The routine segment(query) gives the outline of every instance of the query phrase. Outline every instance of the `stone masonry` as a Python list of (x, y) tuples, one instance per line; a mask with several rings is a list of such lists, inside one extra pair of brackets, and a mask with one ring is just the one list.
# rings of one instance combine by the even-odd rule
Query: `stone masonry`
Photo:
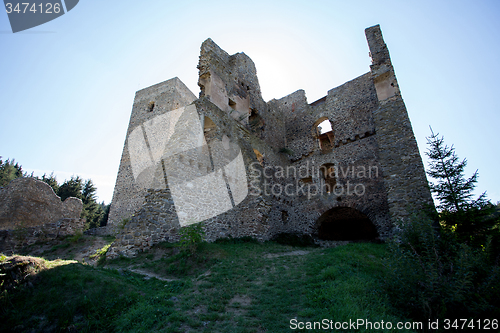
[(312, 103), (307, 102), (304, 90), (300, 90), (280, 99), (265, 102), (262, 97), (253, 61), (243, 53), (229, 55), (209, 38), (202, 44), (198, 67), (200, 92), (197, 99), (177, 77), (137, 92), (135, 99), (112, 201), (108, 225), (117, 235), (117, 239), (108, 252), (108, 257), (132, 256), (162, 241), (177, 241), (179, 228), (203, 221), (207, 240), (212, 241), (219, 238), (250, 236), (260, 240), (267, 240), (281, 233), (307, 234), (318, 240), (386, 239), (391, 235), (395, 221), (406, 218), (411, 212), (433, 205), (420, 155), (391, 61), (378, 25), (365, 30), (372, 62), (369, 72), (329, 91), (326, 96)]
[(86, 219), (79, 219), (84, 204), (79, 198), (70, 197), (63, 201), (56, 195), (51, 187), (46, 183), (30, 177), (23, 177), (12, 180), (6, 188), (0, 188), (0, 252), (7, 253), (12, 253), (20, 247), (42, 240), (48, 240), (63, 236), (70, 235), (83, 230)]

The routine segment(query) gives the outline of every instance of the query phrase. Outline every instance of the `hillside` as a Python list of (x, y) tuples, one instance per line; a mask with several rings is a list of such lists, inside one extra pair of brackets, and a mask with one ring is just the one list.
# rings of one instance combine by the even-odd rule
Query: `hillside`
[[(1, 301), (0, 330), (16, 332), (152, 332), (277, 332), (304, 331), (298, 329), (326, 319), (322, 325), (343, 325), (361, 318), (374, 324), (406, 322), (390, 304), (381, 286), (385, 273), (382, 259), (386, 253), (386, 244), (353, 243), (332, 248), (298, 247), (271, 242), (259, 243), (249, 240), (230, 240), (214, 243), (203, 243), (193, 256), (179, 251), (175, 244), (162, 243), (133, 259), (99, 260), (100, 248), (113, 240), (96, 237), (83, 236), (70, 238), (51, 244), (39, 244), (27, 250), (46, 259), (36, 261), (45, 268), (16, 287), (3, 291)], [(365, 331), (366, 326), (351, 327), (341, 331)], [(3, 258), (3, 268), (9, 258)]]

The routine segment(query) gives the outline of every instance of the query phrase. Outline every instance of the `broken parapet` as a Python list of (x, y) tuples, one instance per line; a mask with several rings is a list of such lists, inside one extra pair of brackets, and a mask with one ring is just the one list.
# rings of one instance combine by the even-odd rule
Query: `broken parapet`
[(55, 223), (62, 219), (79, 219), (82, 211), (83, 205), (82, 201), (78, 198), (70, 197), (63, 201), (55, 193), (49, 185), (42, 181), (29, 177), (23, 177), (12, 180), (5, 188), (0, 189), (0, 230), (24, 228), (38, 226), (49, 223)]
[(0, 188), (0, 252), (12, 252), (26, 245), (32, 244), (37, 241), (50, 240), (58, 237), (70, 235), (83, 230), (85, 223), (85, 219), (80, 219), (83, 203), (79, 198), (70, 197), (63, 201), (56, 195), (51, 187), (46, 183), (30, 177), (13, 179), (6, 188)]

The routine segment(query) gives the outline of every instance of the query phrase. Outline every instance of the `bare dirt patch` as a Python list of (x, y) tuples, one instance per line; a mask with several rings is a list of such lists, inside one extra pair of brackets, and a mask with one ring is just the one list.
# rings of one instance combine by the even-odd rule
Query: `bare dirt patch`
[(133, 268), (128, 268), (128, 271), (138, 274), (143, 275), (144, 277), (144, 279), (148, 280), (152, 278), (155, 278), (159, 280), (169, 282), (174, 281), (179, 279), (173, 279), (165, 278), (159, 275), (145, 270)]
[(226, 308), (226, 312), (232, 313), (239, 316), (246, 314), (247, 310), (245, 308), (251, 305), (252, 300), (249, 296), (245, 295), (235, 295), (229, 302), (229, 303)]
[(229, 302), (229, 306), (233, 306), (236, 304), (238, 304), (242, 306), (249, 306), (251, 303), (251, 298), (245, 295), (235, 295)]

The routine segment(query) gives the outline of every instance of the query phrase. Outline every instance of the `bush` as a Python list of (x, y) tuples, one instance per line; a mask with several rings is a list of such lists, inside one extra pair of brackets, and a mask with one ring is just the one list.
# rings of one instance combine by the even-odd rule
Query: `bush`
[(185, 252), (189, 251), (192, 255), (195, 253), (197, 249), (199, 244), (204, 240), (205, 233), (203, 229), (204, 225), (203, 223), (195, 223), (188, 226), (183, 227), (179, 230), (180, 240), (179, 242), (181, 251)]
[(399, 232), (389, 245), (390, 255), (385, 261), (389, 276), (384, 283), (390, 297), (396, 307), (402, 309), (408, 315), (416, 320), (437, 319), (484, 318), (498, 318), (500, 315), (498, 294), (500, 294), (500, 270), (498, 265), (492, 264), (488, 258), (487, 251), (473, 248), (468, 245), (458, 243), (452, 234), (440, 231), (434, 227), (431, 219), (424, 217), (415, 217), (406, 223), (398, 225)]
[(82, 231), (78, 231), (73, 234), (73, 235), (69, 237), (70, 242), (74, 243), (78, 243), (83, 236), (83, 232)]

